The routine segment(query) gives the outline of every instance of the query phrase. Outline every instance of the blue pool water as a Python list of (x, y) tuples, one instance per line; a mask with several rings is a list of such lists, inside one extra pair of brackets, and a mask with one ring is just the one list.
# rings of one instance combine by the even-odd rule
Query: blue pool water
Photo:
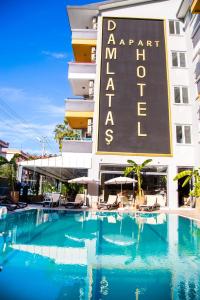
[(155, 300), (176, 299), (187, 300), (200, 299), (200, 228), (196, 222), (175, 215), (155, 214), (131, 214), (83, 212), (52, 211), (40, 209), (7, 215), (5, 219), (0, 221), (0, 299), (13, 300), (70, 299), (113, 300), (122, 299)]

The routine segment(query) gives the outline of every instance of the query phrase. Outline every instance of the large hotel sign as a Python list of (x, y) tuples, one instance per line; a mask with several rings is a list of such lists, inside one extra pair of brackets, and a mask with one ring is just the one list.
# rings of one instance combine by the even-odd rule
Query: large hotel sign
[(168, 93), (168, 84), (166, 58), (164, 20), (139, 19), (125, 18), (103, 18), (102, 39), (101, 71), (99, 107), (98, 153), (113, 153), (128, 154), (168, 156), (171, 155), (170, 136), (170, 119)]

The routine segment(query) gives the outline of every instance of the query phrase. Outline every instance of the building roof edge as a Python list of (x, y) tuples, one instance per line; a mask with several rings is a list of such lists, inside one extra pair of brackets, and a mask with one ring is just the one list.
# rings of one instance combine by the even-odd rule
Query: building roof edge
[(189, 7), (190, 7), (190, 1), (188, 0), (182, 0), (177, 12), (176, 16), (178, 16), (176, 17), (180, 19), (184, 18), (187, 12)]
[(0, 146), (4, 148), (8, 148), (9, 147), (9, 143), (4, 141), (0, 139)]
[(152, 2), (158, 2), (169, 1), (167, 0), (108, 0), (106, 1), (93, 3), (84, 5), (76, 6), (67, 6), (67, 10), (70, 9), (81, 9), (98, 10), (103, 10), (120, 7), (123, 6), (128, 6), (136, 4)]

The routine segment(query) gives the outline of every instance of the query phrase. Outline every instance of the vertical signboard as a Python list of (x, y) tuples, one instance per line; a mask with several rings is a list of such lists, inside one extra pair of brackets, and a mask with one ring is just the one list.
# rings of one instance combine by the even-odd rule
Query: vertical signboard
[(101, 60), (99, 104), (98, 145), (97, 153), (118, 154), (124, 154), (171, 156), (170, 127), (170, 119), (167, 70), (164, 22), (165, 21), (161, 20), (103, 17)]

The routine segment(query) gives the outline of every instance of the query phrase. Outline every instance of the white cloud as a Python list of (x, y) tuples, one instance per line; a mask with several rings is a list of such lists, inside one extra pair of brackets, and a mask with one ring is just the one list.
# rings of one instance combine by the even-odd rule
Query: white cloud
[(8, 135), (15, 137), (17, 140), (20, 136), (20, 139), (29, 138), (36, 138), (37, 135), (53, 136), (53, 131), (56, 125), (55, 123), (47, 124), (24, 123), (21, 122), (16, 120), (10, 119), (3, 119), (5, 120), (0, 120), (0, 134), (6, 136), (4, 135), (10, 134)]
[[(22, 150), (26, 152), (35, 153), (37, 148), (40, 143), (37, 138), (38, 136), (41, 137), (43, 136), (48, 137), (48, 144), (47, 146), (48, 152), (54, 153), (57, 152), (56, 145), (55, 147), (55, 142), (53, 142), (54, 136), (54, 132), (53, 132), (56, 125), (56, 123), (46, 124), (24, 123), (18, 122), (14, 120), (10, 119), (3, 119), (5, 120), (0, 120), (0, 137), (6, 141), (9, 142), (11, 147), (20, 148), (22, 144)], [(33, 147), (34, 148), (29, 147), (30, 143)], [(40, 152), (41, 154), (41, 149)]]
[(7, 102), (7, 103), (12, 102), (25, 102), (30, 104), (32, 101), (32, 103), (36, 102), (40, 103), (43, 102), (47, 101), (46, 102), (50, 101), (48, 97), (44, 96), (36, 95), (31, 95), (27, 93), (24, 89), (15, 88), (11, 87), (0, 87), (0, 102), (1, 100), (1, 99)]
[(63, 59), (67, 58), (67, 54), (66, 54), (62, 52), (54, 52), (46, 51), (42, 51), (42, 55), (43, 53), (44, 55), (52, 57), (56, 59)]
[(64, 106), (59, 106), (49, 103), (45, 104), (43, 104), (38, 107), (39, 112), (44, 113), (48, 115), (53, 115), (55, 117), (63, 117), (64, 119)]
[(11, 105), (9, 108), (9, 103), (17, 102), (18, 104), (19, 105), (24, 103), (30, 107), (32, 104), (33, 110), (37, 113), (44, 113), (48, 116), (49, 115), (51, 115), (51, 117), (64, 117), (64, 105), (62, 106), (54, 104), (53, 104), (51, 99), (50, 99), (46, 96), (36, 95), (32, 95), (28, 94), (25, 90), (9, 87), (0, 87), (0, 110), (1, 108), (1, 100), (3, 100), (2, 103), (2, 107), (10, 112), (10, 109), (13, 110)]
[(46, 96), (29, 94), (24, 90), (11, 87), (0, 87), (0, 138), (10, 143), (10, 147), (16, 147), (25, 149), (33, 147), (33, 153), (35, 148), (37, 149), (39, 143), (36, 139), (37, 136), (47, 136), (50, 141), (51, 139), (52, 148), (49, 147), (49, 152), (54, 153), (57, 151), (57, 146), (53, 140), (54, 134), (53, 132), (56, 125), (63, 122), (64, 116), (64, 102), (62, 106), (58, 105)]
[(34, 155), (41, 155), (42, 154), (42, 150), (41, 149), (37, 149), (37, 148), (33, 150), (32, 148), (23, 148), (23, 150), (22, 148), (23, 152), (28, 153)]
[(19, 89), (11, 87), (0, 87), (0, 98), (3, 98), (1, 99), (8, 101), (6, 100), (11, 101), (21, 101), (19, 100), (24, 99), (25, 95), (24, 91), (23, 89)]

